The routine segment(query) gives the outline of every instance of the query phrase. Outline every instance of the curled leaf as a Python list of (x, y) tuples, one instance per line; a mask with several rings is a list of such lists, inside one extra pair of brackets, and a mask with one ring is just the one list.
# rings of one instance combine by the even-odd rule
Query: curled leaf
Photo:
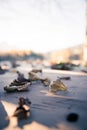
[(58, 79), (58, 80), (51, 82), (50, 86), (49, 86), (51, 90), (51, 91), (55, 92), (59, 91), (63, 91), (67, 90), (67, 88), (62, 81)]
[(38, 72), (42, 73), (42, 69), (32, 69), (31, 72), (38, 73)]
[(37, 74), (33, 72), (29, 72), (28, 75), (29, 73), (29, 79), (32, 81), (42, 80), (42, 78), (40, 78)]
[(43, 78), (41, 82), (43, 83), (43, 85), (48, 86), (50, 85), (51, 81), (49, 78), (44, 78), (44, 80)]

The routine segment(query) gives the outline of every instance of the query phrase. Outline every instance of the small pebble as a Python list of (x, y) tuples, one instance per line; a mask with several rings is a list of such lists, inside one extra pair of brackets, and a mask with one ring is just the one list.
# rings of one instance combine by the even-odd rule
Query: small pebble
[(78, 114), (74, 113), (70, 113), (69, 115), (68, 113), (67, 120), (67, 121), (72, 122), (76, 122), (77, 121), (79, 117)]

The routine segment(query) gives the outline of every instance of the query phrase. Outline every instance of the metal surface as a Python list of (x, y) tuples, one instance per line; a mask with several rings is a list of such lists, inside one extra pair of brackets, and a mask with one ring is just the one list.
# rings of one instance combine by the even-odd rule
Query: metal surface
[[(36, 125), (38, 130), (40, 126), (40, 130), (50, 130), (48, 129), (57, 130), (86, 130), (87, 128), (86, 118), (87, 114), (87, 75), (85, 74), (66, 71), (51, 71), (47, 72), (45, 70), (41, 76), (48, 77), (52, 80), (54, 80), (58, 77), (56, 76), (69, 76), (72, 78), (69, 80), (62, 80), (64, 84), (68, 87), (68, 90), (66, 91), (60, 91), (55, 94), (49, 92), (49, 88), (44, 86), (43, 85), (41, 82), (35, 82), (30, 86), (29, 91), (25, 92), (21, 92), (7, 93), (4, 91), (3, 87), (11, 82), (17, 76), (13, 73), (9, 72), (3, 75), (0, 75), (0, 101), (1, 99), (0, 106), (0, 129), (6, 129), (10, 128), (9, 125), (9, 121), (5, 120), (6, 114), (7, 116), (9, 112), (11, 114), (10, 110), (14, 111), (14, 109), (13, 105), (16, 106), (18, 101), (18, 98), (22, 96), (27, 97), (31, 100), (32, 104), (31, 105), (31, 114), (30, 118), (18, 122), (18, 128), (25, 130), (31, 128), (31, 130), (35, 129), (35, 127)], [(77, 114), (78, 118), (76, 117), (71, 117), (71, 118), (71, 122), (68, 118), (69, 115), (73, 113), (76, 114)], [(9, 106), (10, 106), (10, 108), (6, 108)], [(75, 118), (75, 120), (72, 119), (73, 118)], [(7, 105), (5, 104), (6, 102), (7, 104)]]

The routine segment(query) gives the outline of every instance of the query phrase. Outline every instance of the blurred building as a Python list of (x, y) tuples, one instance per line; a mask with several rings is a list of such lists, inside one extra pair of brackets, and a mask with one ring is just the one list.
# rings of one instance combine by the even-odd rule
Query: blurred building
[(85, 43), (83, 51), (83, 58), (84, 64), (87, 64), (87, 0), (86, 1), (86, 34)]

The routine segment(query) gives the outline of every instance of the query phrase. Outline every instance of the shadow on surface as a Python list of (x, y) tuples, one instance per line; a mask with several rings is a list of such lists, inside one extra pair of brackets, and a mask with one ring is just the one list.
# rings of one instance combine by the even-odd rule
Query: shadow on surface
[(2, 103), (1, 102), (0, 100), (0, 130), (8, 126), (9, 122), (10, 121), (6, 120), (7, 113)]

